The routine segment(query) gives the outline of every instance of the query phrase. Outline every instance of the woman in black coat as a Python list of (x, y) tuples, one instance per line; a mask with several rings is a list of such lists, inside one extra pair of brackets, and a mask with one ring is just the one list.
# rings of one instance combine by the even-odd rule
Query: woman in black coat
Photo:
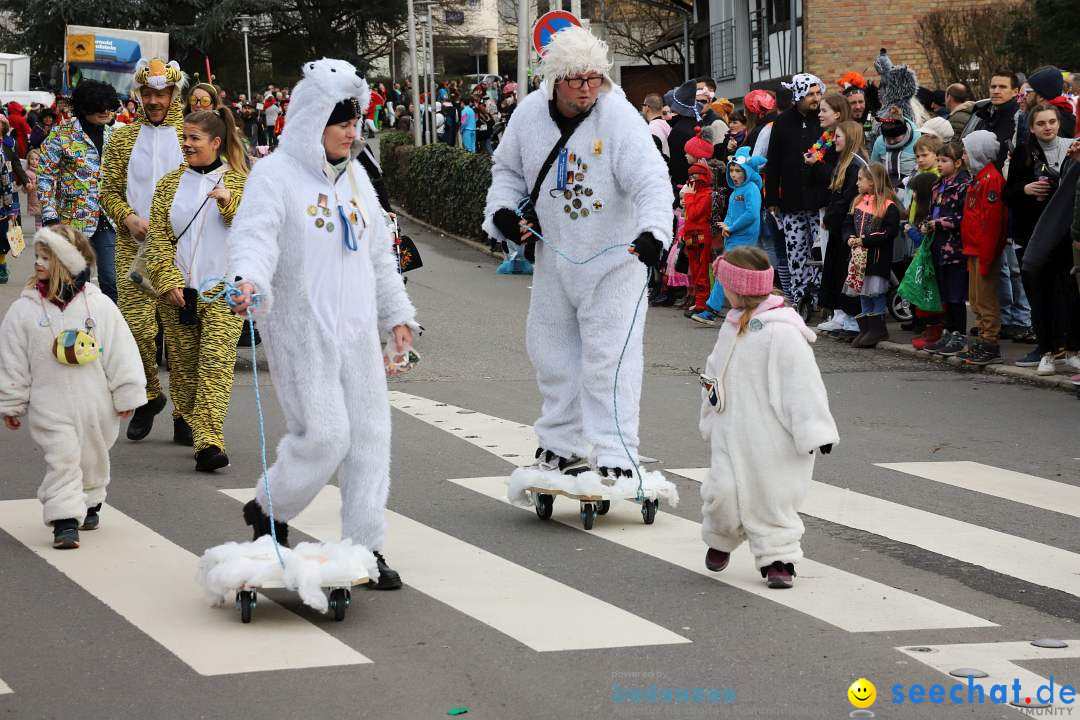
[(858, 298), (844, 294), (843, 288), (850, 259), (850, 249), (843, 228), (845, 220), (858, 193), (857, 182), (859, 169), (867, 166), (864, 134), (858, 122), (846, 121), (837, 128), (835, 144), (838, 155), (835, 168), (827, 186), (828, 198), (823, 217), (823, 224), (828, 234), (819, 293), (819, 305), (823, 308), (834, 311), (831, 319), (817, 326), (822, 330), (839, 333), (852, 339), (858, 331), (855, 317), (861, 313), (861, 306)]

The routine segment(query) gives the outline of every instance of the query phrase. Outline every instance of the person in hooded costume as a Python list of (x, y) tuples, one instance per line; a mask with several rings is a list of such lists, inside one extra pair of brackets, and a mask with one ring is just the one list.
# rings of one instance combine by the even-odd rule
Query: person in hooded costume
[(151, 431), (155, 416), (165, 407), (166, 401), (158, 376), (156, 339), (158, 331), (156, 300), (138, 288), (128, 274), (139, 248), (144, 243), (148, 229), (151, 203), (157, 183), (163, 176), (183, 163), (182, 149), (184, 106), (183, 93), (188, 80), (175, 61), (167, 63), (158, 58), (140, 60), (134, 75), (133, 96), (139, 100), (138, 115), (133, 123), (113, 130), (102, 157), (100, 204), (117, 229), (115, 259), (118, 306), (129, 326), (139, 348), (146, 377), (147, 403), (136, 410), (127, 428), (127, 439), (134, 441), (143, 440)]
[(234, 300), (234, 312), (244, 313), (255, 301), (276, 393), (288, 425), (268, 475), (270, 498), (262, 481), (257, 484), (256, 498), (243, 507), (245, 522), (253, 527), (255, 539), (271, 533), (270, 502), (278, 541), (287, 545), (287, 522), (300, 513), (336, 473), (342, 496), (342, 536), (375, 552), (379, 574), (375, 589), (399, 589), (401, 576), (389, 568), (382, 554), (385, 540), (385, 507), (389, 491), (390, 409), (381, 343), (392, 332), (399, 351), (411, 344), (416, 314), (398, 271), (392, 238), (375, 191), (358, 157), (357, 125), (370, 98), (368, 86), (351, 63), (326, 58), (304, 64), (303, 77), (292, 92), (288, 121), (276, 152), (254, 165), (227, 240), (230, 272), (240, 293)]
[[(541, 241), (535, 248), (535, 270), (527, 327), (527, 346), (543, 399), (541, 416), (534, 425), (539, 441), (537, 469), (562, 470), (588, 457), (601, 477), (631, 475), (637, 459), (639, 406), (643, 367), (644, 307), (634, 314), (649, 272), (637, 262), (653, 268), (672, 239), (674, 199), (662, 156), (656, 152), (647, 125), (606, 73), (611, 66), (607, 45), (583, 28), (568, 28), (554, 35), (543, 56), (544, 92), (530, 93), (518, 108), (494, 157), (493, 176), (486, 203), (484, 229), (492, 237), (519, 241), (523, 230), (516, 210), (532, 191), (534, 209), (523, 213)], [(554, 147), (562, 138), (566, 146), (553, 156)], [(543, 165), (552, 156), (550, 171)]]

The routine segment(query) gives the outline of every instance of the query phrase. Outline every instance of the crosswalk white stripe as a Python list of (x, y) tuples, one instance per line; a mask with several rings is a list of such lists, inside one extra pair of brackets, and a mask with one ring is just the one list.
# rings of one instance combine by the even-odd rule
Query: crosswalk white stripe
[(1080, 518), (1080, 487), (1023, 473), (969, 461), (877, 463), (877, 466), (952, 486), (1019, 503)]
[[(626, 611), (405, 516), (387, 510), (387, 547), (393, 549), (393, 564), (409, 586), (509, 636), (538, 652), (689, 643), (688, 639)], [(339, 488), (327, 485), (301, 514), (289, 522), (291, 527), (324, 541), (335, 541), (341, 538)], [(254, 495), (250, 489), (221, 491), (244, 503)]]
[(13, 693), (13, 691), (10, 686), (9, 686), (0, 678), (0, 695), (5, 694), (9, 694)]
[[(745, 547), (736, 552), (728, 569), (718, 575), (706, 571), (703, 566), (704, 545), (700, 541), (700, 524), (661, 512), (652, 526), (643, 526), (637, 505), (614, 503), (608, 516), (598, 521), (591, 533), (796, 609), (852, 632), (995, 626), (987, 620), (808, 559), (800, 563), (800, 585), (798, 593), (780, 593), (765, 589)], [(515, 465), (523, 466), (531, 463), (536, 443), (531, 426), (406, 393), (391, 392), (393, 407), (464, 440)], [(453, 482), (499, 500), (506, 500), (503, 479), (475, 478)], [(563, 500), (555, 502), (556, 516), (572, 527), (580, 528), (576, 504)], [(569, 516), (561, 508), (571, 508)]]
[[(954, 683), (966, 686), (961, 694), (966, 704), (968, 699), (968, 679), (949, 675), (950, 671), (961, 668), (976, 669), (988, 673), (986, 678), (972, 678), (971, 684), (983, 688), (983, 706), (992, 706), (990, 692), (993, 685), (1007, 685), (1008, 702), (1014, 701), (1013, 681), (1020, 680), (1019, 704), (1029, 697), (1034, 704), (1038, 699), (1037, 692), (1040, 686), (1049, 685), (1049, 680), (1015, 663), (1080, 657), (1080, 640), (1067, 640), (1068, 648), (1042, 648), (1025, 641), (1017, 641), (924, 646), (919, 651), (909, 647), (897, 647), (900, 652), (949, 676), (950, 682), (942, 683), (947, 691)], [(1060, 699), (1059, 690), (1064, 683), (1055, 678), (1054, 697)], [(879, 697), (885, 699), (885, 688), (879, 688)], [(1051, 706), (1061, 708), (1070, 706), (1055, 702)], [(950, 702), (946, 694), (945, 704)], [(1048, 699), (1044, 690), (1043, 699)], [(972, 693), (976, 699), (979, 693)]]
[[(996, 626), (991, 622), (922, 597), (807, 559), (800, 562), (796, 591), (784, 592), (767, 589), (745, 544), (733, 553), (729, 567), (721, 573), (710, 573), (704, 566), (705, 547), (702, 542), (700, 524), (662, 511), (658, 513), (652, 525), (644, 526), (637, 503), (615, 500), (606, 516), (599, 518), (589, 534), (659, 559), (801, 612), (850, 632), (871, 632)], [(450, 479), (453, 483), (506, 503), (506, 477)], [(578, 504), (561, 498), (556, 498), (552, 519), (575, 529), (581, 530)]]
[(28, 548), (200, 674), (209, 676), (275, 670), (370, 663), (369, 659), (332, 636), (265, 597), (259, 596), (257, 618), (252, 624), (242, 624), (233, 608), (210, 608), (194, 580), (198, 557), (112, 507), (103, 509), (101, 528), (83, 534), (80, 549), (64, 551), (51, 548), (51, 532), (41, 524), (41, 505), (37, 499), (0, 501), (0, 527)]
[[(1068, 570), (1080, 566), (1079, 554), (980, 526), (834, 486), (813, 481), (800, 512), (814, 517), (912, 545), (1036, 584), (1060, 590), (1080, 597), (1080, 576)], [(700, 482), (707, 472), (706, 467), (669, 471)]]

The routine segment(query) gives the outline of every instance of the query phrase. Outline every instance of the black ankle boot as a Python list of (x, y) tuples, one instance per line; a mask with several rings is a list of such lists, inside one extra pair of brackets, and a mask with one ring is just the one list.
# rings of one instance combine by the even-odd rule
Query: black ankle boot
[(229, 463), (228, 457), (221, 449), (216, 446), (209, 446), (196, 453), (196, 471), (201, 472), (213, 472), (219, 469), (227, 467)]
[(402, 582), (399, 574), (388, 566), (380, 551), (373, 552), (376, 559), (379, 572), (379, 578), (378, 582), (371, 582), (367, 583), (367, 588), (375, 590), (394, 590), (402, 587)]
[(127, 438), (132, 441), (138, 441), (144, 439), (152, 429), (154, 418), (165, 407), (166, 399), (163, 393), (135, 410), (126, 432)]
[[(253, 542), (263, 536), (271, 534), (271, 526), (270, 519), (261, 508), (256, 500), (251, 500), (243, 506), (243, 515), (245, 523), (253, 528)], [(288, 538), (288, 523), (274, 521), (274, 531), (278, 544), (285, 547), (289, 547)]]
[(190, 447), (194, 445), (192, 430), (184, 419), (179, 417), (174, 419), (174, 424), (173, 443), (180, 445)]

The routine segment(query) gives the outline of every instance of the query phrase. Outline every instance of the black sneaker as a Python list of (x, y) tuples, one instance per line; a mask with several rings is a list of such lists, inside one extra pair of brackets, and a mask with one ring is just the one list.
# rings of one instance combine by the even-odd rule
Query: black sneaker
[(126, 435), (129, 440), (136, 441), (144, 439), (151, 432), (155, 416), (163, 410), (166, 404), (165, 394), (161, 394), (135, 410), (127, 429)]
[(182, 418), (174, 418), (174, 422), (173, 443), (180, 445), (190, 447), (194, 446), (192, 430), (186, 421)]
[(1000, 352), (1000, 346), (996, 344), (980, 343), (975, 350), (965, 361), (971, 365), (984, 366), (1002, 362), (1002, 358)]
[(228, 466), (229, 462), (228, 456), (219, 448), (215, 446), (209, 446), (196, 453), (196, 471), (201, 472), (212, 472)]
[(937, 354), (950, 346), (953, 342), (954, 336), (959, 335), (956, 332), (944, 331), (938, 341), (923, 348), (930, 353)]
[(102, 506), (99, 502), (97, 505), (87, 508), (87, 512), (80, 529), (86, 531), (91, 531), (96, 529), (99, 527), (100, 521), (99, 513)]
[(367, 582), (366, 587), (373, 590), (393, 590), (402, 588), (402, 582), (399, 574), (388, 566), (381, 552), (375, 551), (373, 554), (377, 561), (377, 565), (379, 573), (379, 578), (377, 582)]
[(53, 521), (54, 538), (53, 547), (59, 549), (75, 549), (79, 547), (79, 522), (75, 519), (62, 519)]
[(961, 333), (954, 331), (951, 335), (946, 345), (942, 348), (934, 351), (939, 355), (946, 357), (958, 355), (966, 349), (967, 343), (964, 337)]
[[(243, 507), (243, 515), (246, 525), (253, 527), (253, 542), (263, 536), (271, 534), (271, 526), (270, 519), (254, 499), (247, 502)], [(284, 547), (289, 547), (288, 538), (288, 527), (287, 523), (275, 521), (273, 525), (278, 544)]]
[(1033, 344), (1037, 343), (1037, 337), (1033, 328), (1029, 327), (1019, 327), (1019, 329), (1014, 333), (1012, 338), (1013, 342), (1027, 344)]
[(1018, 367), (1029, 367), (1033, 368), (1038, 367), (1042, 358), (1043, 354), (1040, 350), (1036, 348), (1029, 352), (1019, 360), (1015, 361), (1014, 365)]

